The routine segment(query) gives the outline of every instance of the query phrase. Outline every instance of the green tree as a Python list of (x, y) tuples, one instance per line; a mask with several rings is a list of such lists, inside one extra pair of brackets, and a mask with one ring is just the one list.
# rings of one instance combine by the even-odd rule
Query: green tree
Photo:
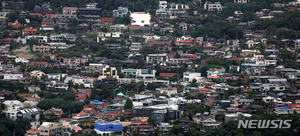
[(132, 109), (133, 105), (133, 103), (131, 99), (127, 98), (124, 108), (125, 110), (130, 109)]

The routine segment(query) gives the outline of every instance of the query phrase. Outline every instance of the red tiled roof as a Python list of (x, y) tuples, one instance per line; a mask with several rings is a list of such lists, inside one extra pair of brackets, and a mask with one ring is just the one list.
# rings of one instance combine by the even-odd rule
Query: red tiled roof
[(109, 23), (113, 23), (115, 19), (112, 17), (102, 17), (101, 20), (102, 23), (109, 22)]
[(21, 31), (37, 31), (37, 29), (31, 28), (27, 28), (23, 30)]
[(78, 131), (82, 130), (82, 128), (78, 126), (76, 127), (72, 130), (77, 130)]
[(213, 89), (205, 88), (200, 88), (197, 90), (206, 91), (211, 91)]
[(37, 133), (40, 131), (37, 129), (30, 129), (26, 132), (30, 132)]
[(205, 91), (197, 91), (197, 93), (205, 94)]
[(219, 76), (211, 76), (208, 78), (219, 78)]
[(176, 75), (176, 73), (160, 73), (160, 76), (163, 77), (172, 77)]
[(88, 123), (85, 125), (92, 126), (90, 125), (95, 125), (95, 123)]

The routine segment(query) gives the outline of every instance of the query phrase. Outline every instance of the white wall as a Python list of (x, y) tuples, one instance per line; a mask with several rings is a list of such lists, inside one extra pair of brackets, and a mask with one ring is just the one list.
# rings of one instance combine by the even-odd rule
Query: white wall
[(132, 20), (131, 21), (131, 25), (137, 25), (141, 26), (150, 25), (150, 23), (151, 15), (149, 13), (139, 12), (132, 12), (130, 16)]

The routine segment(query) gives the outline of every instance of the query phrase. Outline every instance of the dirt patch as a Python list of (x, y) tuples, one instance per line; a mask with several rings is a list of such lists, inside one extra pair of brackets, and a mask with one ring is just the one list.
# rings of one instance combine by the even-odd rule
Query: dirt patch
[(30, 101), (38, 102), (39, 100), (40, 99), (33, 96), (37, 96), (37, 95), (30, 93), (22, 93), (21, 95), (26, 99)]
[(13, 50), (12, 52), (16, 52), (25, 53), (30, 53), (31, 52), (30, 47), (31, 46), (27, 45), (25, 46), (24, 46), (18, 49)]

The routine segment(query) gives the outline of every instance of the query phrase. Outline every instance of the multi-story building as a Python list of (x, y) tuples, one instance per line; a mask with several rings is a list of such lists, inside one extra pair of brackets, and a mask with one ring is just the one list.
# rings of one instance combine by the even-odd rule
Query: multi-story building
[(39, 132), (39, 135), (42, 136), (59, 136), (63, 135), (63, 123), (53, 122), (43, 122), (43, 124), (38, 128)]
[(32, 35), (30, 36), (26, 36), (26, 39), (30, 40), (32, 38), (36, 38), (37, 42), (40, 43), (47, 43), (48, 41), (48, 37), (47, 36), (37, 35)]
[(37, 79), (41, 80), (44, 75), (45, 77), (45, 73), (40, 70), (34, 70), (30, 72), (30, 76), (33, 77), (37, 78)]
[(22, 80), (23, 78), (23, 73), (5, 73), (7, 74), (3, 74), (3, 78), (4, 80), (15, 81)]
[(77, 13), (78, 8), (76, 7), (64, 7), (63, 10), (63, 14), (66, 15), (76, 15)]
[(50, 28), (54, 27), (55, 22), (54, 21), (53, 19), (43, 19), (43, 21), (41, 23), (41, 27), (44, 28)]
[(162, 133), (165, 134), (166, 134), (171, 131), (171, 130), (173, 126), (174, 125), (172, 125), (169, 123), (159, 123), (161, 124), (157, 125), (157, 130)]
[(30, 35), (34, 35), (37, 31), (37, 29), (29, 28), (25, 28), (27, 29), (22, 30), (22, 35), (26, 35), (24, 36)]
[(127, 15), (128, 13), (128, 8), (126, 7), (120, 7), (122, 6), (118, 7), (118, 9), (113, 10), (113, 17), (123, 17)]
[(144, 79), (154, 79), (155, 77), (156, 70), (155, 72), (155, 70), (145, 69), (124, 69), (123, 72), (124, 73), (126, 77), (132, 77)]
[(33, 49), (32, 47), (33, 52), (40, 53), (48, 53), (49, 52), (51, 47), (48, 45), (44, 45), (46, 44), (42, 45), (33, 45)]
[(184, 72), (183, 75), (183, 81), (190, 82), (192, 82), (195, 78), (198, 82), (199, 81), (202, 79), (201, 74), (202, 73), (192, 72)]
[(172, 51), (172, 47), (170, 42), (158, 41), (157, 40), (151, 41), (150, 40), (147, 42), (147, 46), (159, 51)]
[(146, 58), (146, 62), (159, 63), (163, 62), (168, 61), (168, 57), (166, 53), (162, 53), (164, 54), (148, 54), (148, 56)]
[(79, 8), (78, 11), (78, 15), (80, 18), (93, 19), (100, 19), (100, 17), (102, 10), (101, 8), (97, 8), (98, 3), (97, 5), (97, 3), (92, 3), (90, 4), (86, 4), (86, 7), (84, 8)]
[(22, 109), (23, 109), (24, 105), (23, 107), (23, 103), (17, 100), (6, 100), (8, 101), (4, 101), (3, 104), (5, 105), (5, 109), (3, 111), (6, 115), (9, 118), (15, 120), (17, 119), (17, 112)]
[(209, 11), (222, 11), (223, 7), (220, 2), (210, 3), (211, 2), (206, 2), (204, 5), (204, 9), (208, 10)]
[(123, 128), (123, 125), (121, 123), (117, 122), (98, 122), (96, 123), (95, 124), (95, 129), (94, 129), (97, 133), (98, 134), (102, 134), (100, 135), (106, 134), (113, 133), (111, 132), (117, 131), (122, 132)]
[(131, 20), (132, 18), (131, 23), (131, 25), (143, 26), (148, 25), (148, 26), (152, 24), (150, 22), (151, 18), (151, 15), (149, 13), (141, 12), (134, 12), (130, 14)]

